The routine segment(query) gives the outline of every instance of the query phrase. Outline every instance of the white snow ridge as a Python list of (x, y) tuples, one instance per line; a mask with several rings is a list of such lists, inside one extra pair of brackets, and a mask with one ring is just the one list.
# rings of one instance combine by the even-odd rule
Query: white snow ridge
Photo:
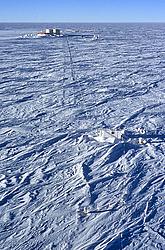
[(33, 35), (27, 38), (26, 34), (33, 34), (38, 30), (46, 29), (45, 24), (0, 24), (0, 112), (0, 249), (7, 250), (148, 250), (161, 250), (165, 249), (165, 102), (165, 24), (57, 24), (64, 33), (68, 30), (75, 30), (79, 34), (51, 38), (47, 37), (35, 39)]

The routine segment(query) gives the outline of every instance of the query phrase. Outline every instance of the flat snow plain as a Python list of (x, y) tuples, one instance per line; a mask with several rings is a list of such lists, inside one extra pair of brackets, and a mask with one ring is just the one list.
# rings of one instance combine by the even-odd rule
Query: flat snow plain
[[(165, 250), (165, 157), (165, 41), (165, 24), (21, 24), (0, 24), (0, 182), (0, 249), (9, 250), (116, 250), (124, 249), (129, 250)], [(52, 26), (57, 26), (63, 30), (75, 30), (81, 34), (99, 34), (99, 39), (78, 36), (55, 38), (25, 38), (24, 35)], [(106, 141), (100, 142), (94, 139), (98, 131), (103, 131), (110, 128), (124, 129), (127, 135), (125, 139), (112, 144)], [(136, 127), (145, 127), (146, 134), (141, 135), (137, 132)], [(145, 139), (146, 144), (137, 144), (141, 136)]]

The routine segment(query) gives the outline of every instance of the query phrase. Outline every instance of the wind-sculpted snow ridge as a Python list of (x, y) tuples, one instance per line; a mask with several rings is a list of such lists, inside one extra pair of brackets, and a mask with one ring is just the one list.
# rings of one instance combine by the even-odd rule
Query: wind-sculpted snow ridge
[(165, 79), (164, 63), (165, 59), (164, 49), (165, 45), (165, 24), (61, 24), (61, 29), (78, 30), (83, 33), (87, 31), (99, 35), (99, 39), (93, 40), (80, 37), (62, 37), (58, 39), (23, 39), (18, 37), (46, 28), (46, 24), (5, 24), (1, 24), (0, 52), (0, 104), (1, 108), (0, 123), (0, 249), (9, 250), (114, 250), (165, 249), (165, 219), (164, 215), (165, 179), (165, 111), (165, 93), (164, 89)]

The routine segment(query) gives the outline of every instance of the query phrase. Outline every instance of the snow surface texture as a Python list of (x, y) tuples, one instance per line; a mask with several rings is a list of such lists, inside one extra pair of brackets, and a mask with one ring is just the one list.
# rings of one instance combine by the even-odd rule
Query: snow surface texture
[[(64, 30), (75, 30), (80, 33), (86, 33), (99, 36), (98, 40), (87, 37), (69, 37), (36, 39), (25, 35), (55, 25), (41, 24), (0, 24), (0, 153), (0, 249), (7, 250), (54, 250), (114, 250), (123, 249), (127, 250), (142, 249), (148, 250), (165, 249), (165, 207), (164, 201), (165, 193), (164, 189), (165, 183), (165, 87), (165, 24), (59, 24), (58, 27)], [(108, 129), (125, 130), (125, 138), (111, 143), (105, 140), (96, 140), (98, 134), (105, 134)], [(139, 133), (141, 127), (145, 128), (145, 133)], [(145, 144), (139, 144), (143, 139)]]

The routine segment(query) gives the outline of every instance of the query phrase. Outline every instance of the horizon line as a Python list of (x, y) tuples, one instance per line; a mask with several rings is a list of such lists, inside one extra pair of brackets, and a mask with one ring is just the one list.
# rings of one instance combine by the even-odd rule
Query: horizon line
[(154, 23), (152, 24), (157, 23), (159, 23), (164, 24), (165, 22), (165, 21), (108, 21), (110, 22), (101, 21), (97, 22), (93, 21), (94, 22), (90, 21), (85, 22), (79, 21), (78, 22), (72, 21), (74, 22), (68, 21), (53, 21), (55, 22), (51, 21), (43, 21), (39, 22), (27, 21), (0, 21), (0, 23), (25, 23), (23, 24), (28, 23), (40, 23), (38, 24), (42, 23), (40, 24), (45, 23), (66, 23), (77, 24), (75, 23), (80, 24), (78, 23), (87, 24), (85, 23), (89, 24), (90, 22), (90, 24), (94, 23), (99, 24), (99, 23), (108, 24), (112, 23), (116, 24), (120, 23), (118, 24), (125, 23)]

